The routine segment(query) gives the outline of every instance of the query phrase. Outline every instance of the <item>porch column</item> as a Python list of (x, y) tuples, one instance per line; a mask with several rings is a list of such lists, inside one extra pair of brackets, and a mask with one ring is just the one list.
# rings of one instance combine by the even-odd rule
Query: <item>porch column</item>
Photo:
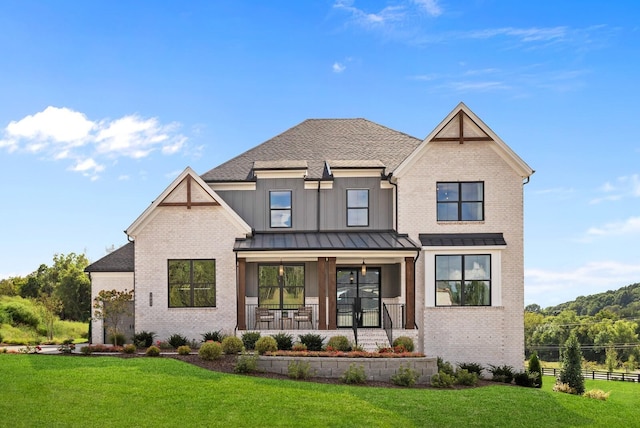
[(318, 257), (318, 262), (317, 268), (318, 272), (318, 297), (319, 295), (318, 303), (319, 301), (318, 310), (318, 330), (327, 330), (326, 308), (327, 304), (326, 293), (327, 288), (326, 269), (326, 257)]
[(327, 275), (327, 281), (328, 285), (327, 289), (328, 297), (328, 330), (337, 330), (337, 295), (336, 272), (336, 259), (337, 258), (333, 257), (328, 258)]
[(237, 303), (237, 325), (238, 330), (246, 330), (246, 263), (246, 259), (240, 257), (238, 260), (237, 272), (238, 270)]
[(405, 277), (406, 281), (405, 285), (406, 311), (406, 320), (405, 329), (415, 329), (415, 261), (413, 257), (405, 257)]

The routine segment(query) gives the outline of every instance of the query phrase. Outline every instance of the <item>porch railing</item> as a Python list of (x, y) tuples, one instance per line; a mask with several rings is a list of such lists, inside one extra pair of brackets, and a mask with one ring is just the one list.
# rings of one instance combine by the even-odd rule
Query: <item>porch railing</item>
[[(305, 304), (304, 308), (311, 308), (311, 315), (309, 319), (298, 315), (298, 310), (302, 307), (299, 305), (286, 305), (282, 306), (276, 305), (245, 304), (247, 328), (251, 330), (312, 330), (317, 329), (318, 319), (318, 304)], [(261, 313), (258, 319), (256, 316), (257, 308), (269, 310)]]
[(382, 305), (383, 311), (382, 315), (383, 315), (382, 321), (383, 327), (386, 333), (390, 346), (392, 346), (393, 342), (393, 322), (387, 305), (384, 302)]
[[(387, 309), (392, 326), (397, 329), (405, 329), (405, 304), (401, 303), (383, 303), (383, 307)], [(384, 325), (384, 318), (383, 320), (383, 327)]]

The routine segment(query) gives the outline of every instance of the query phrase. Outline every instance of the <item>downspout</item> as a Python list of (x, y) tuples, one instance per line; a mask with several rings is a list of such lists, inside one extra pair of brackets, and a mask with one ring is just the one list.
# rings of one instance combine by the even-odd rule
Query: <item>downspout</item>
[[(238, 254), (235, 250), (234, 252), (235, 256), (235, 262), (236, 284), (236, 306), (237, 306), (240, 299), (239, 298), (239, 287), (238, 266)], [(234, 327), (234, 336), (238, 337), (237, 336), (238, 322), (237, 311), (237, 307), (236, 310), (236, 323)]]
[(317, 232), (320, 232), (320, 216), (321, 212), (320, 205), (320, 192), (321, 182), (322, 181), (318, 180), (317, 191)]
[(395, 220), (395, 226), (394, 228), (397, 233), (398, 231), (398, 192), (397, 183), (393, 183), (391, 180), (393, 175), (393, 171), (387, 175), (387, 181), (395, 188), (394, 195), (394, 200), (395, 198), (394, 204), (395, 216), (394, 214)]

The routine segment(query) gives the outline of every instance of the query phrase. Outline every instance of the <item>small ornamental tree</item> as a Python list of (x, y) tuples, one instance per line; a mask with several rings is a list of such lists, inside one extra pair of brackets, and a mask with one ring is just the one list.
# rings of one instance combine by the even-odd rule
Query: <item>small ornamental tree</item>
[(560, 382), (568, 385), (575, 390), (577, 395), (581, 395), (585, 392), (584, 379), (582, 373), (582, 359), (583, 359), (579, 342), (575, 334), (572, 333), (565, 343), (565, 347), (562, 353), (562, 367), (560, 375)]
[[(101, 290), (98, 295), (94, 300), (94, 315), (95, 319), (102, 320), (104, 323), (110, 336), (113, 337), (115, 342), (119, 342), (117, 338), (122, 337), (120, 333), (120, 324), (125, 317), (131, 315), (130, 304), (133, 298), (134, 290), (128, 291), (119, 291), (115, 290)], [(117, 346), (124, 343), (114, 343)]]
[(528, 363), (528, 370), (530, 374), (536, 376), (534, 384), (535, 387), (540, 388), (542, 387), (542, 370), (540, 362), (536, 352), (534, 352), (531, 356)]

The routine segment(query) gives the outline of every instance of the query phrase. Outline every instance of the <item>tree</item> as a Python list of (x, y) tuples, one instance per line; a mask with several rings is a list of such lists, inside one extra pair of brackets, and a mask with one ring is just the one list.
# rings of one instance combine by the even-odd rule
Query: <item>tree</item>
[(54, 331), (54, 325), (59, 313), (62, 309), (62, 302), (58, 298), (45, 293), (42, 293), (38, 299), (40, 306), (41, 316), (45, 324), (47, 332), (47, 338), (49, 341), (53, 341)]
[(575, 390), (576, 394), (582, 395), (585, 389), (584, 384), (584, 379), (582, 373), (582, 359), (583, 359), (579, 343), (575, 334), (572, 333), (566, 341), (565, 344), (565, 348), (562, 353), (562, 367), (560, 375), (560, 382), (568, 385)]
[(540, 362), (536, 353), (534, 352), (531, 356), (528, 363), (528, 369), (529, 373), (536, 376), (536, 378), (534, 382), (534, 386), (538, 388), (542, 388), (542, 370)]
[(123, 345), (117, 341), (120, 331), (120, 323), (125, 317), (131, 315), (130, 303), (133, 298), (134, 290), (128, 291), (119, 291), (115, 290), (101, 290), (94, 300), (94, 313), (95, 319), (102, 320), (108, 332), (114, 339), (114, 345)]
[(55, 254), (53, 266), (49, 268), (47, 282), (53, 285), (53, 295), (60, 299), (63, 306), (60, 318), (79, 321), (87, 321), (91, 315), (91, 287), (90, 280), (84, 272), (84, 270), (89, 264), (88, 260), (84, 254), (78, 255), (73, 252), (67, 255)]

